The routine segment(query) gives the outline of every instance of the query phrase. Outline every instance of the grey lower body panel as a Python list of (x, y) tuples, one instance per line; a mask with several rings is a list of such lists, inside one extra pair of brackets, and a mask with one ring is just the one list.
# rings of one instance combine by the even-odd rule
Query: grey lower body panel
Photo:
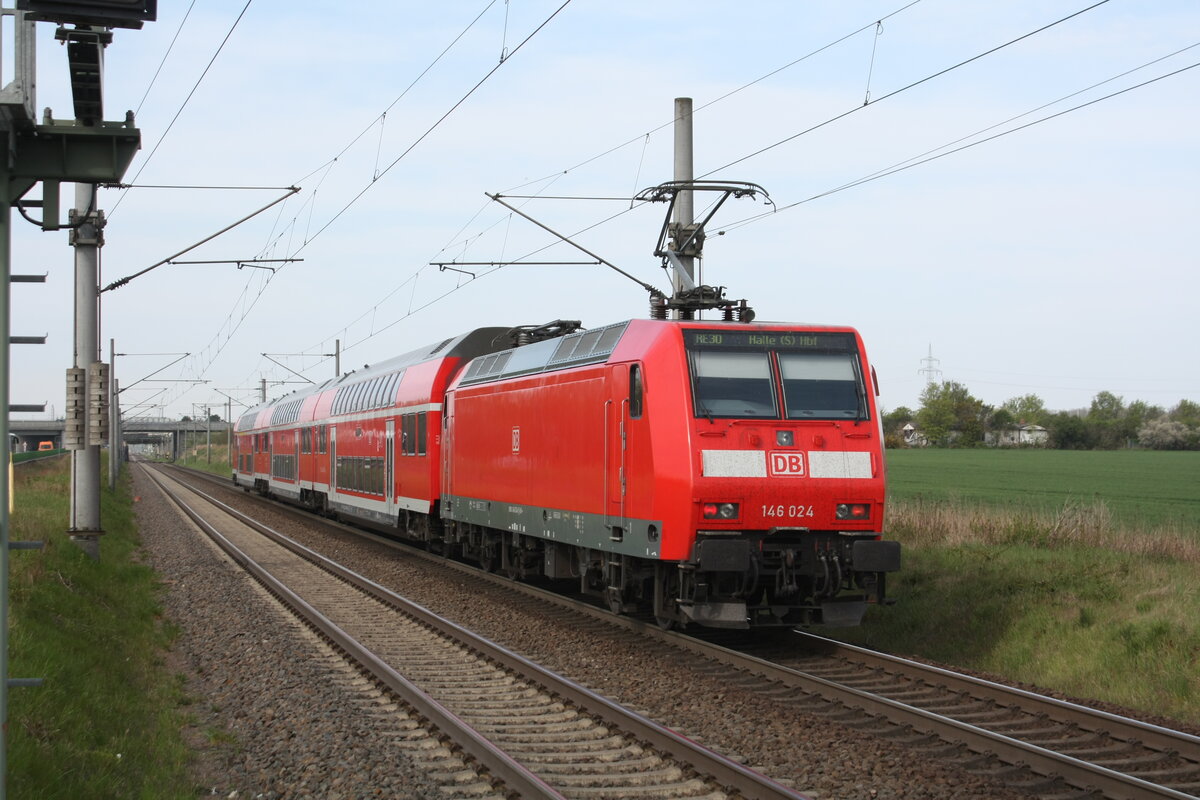
[(443, 496), (442, 516), (445, 520), (461, 522), (565, 544), (647, 559), (660, 560), (660, 542), (663, 526), (660, 520), (607, 517), (597, 514), (456, 496)]

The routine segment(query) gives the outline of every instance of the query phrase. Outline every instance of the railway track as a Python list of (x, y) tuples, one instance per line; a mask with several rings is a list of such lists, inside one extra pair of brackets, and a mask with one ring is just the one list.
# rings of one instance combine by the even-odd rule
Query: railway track
[[(513, 602), (537, 603), (543, 612), (587, 616), (593, 625), (622, 627), (630, 636), (652, 639), (703, 659), (701, 671), (726, 673), (726, 680), (746, 690), (764, 694), (808, 712), (824, 714), (844, 725), (875, 728), (880, 736), (900, 741), (984, 775), (998, 777), (1030, 794), (1050, 798), (1102, 797), (1126, 800), (1157, 798), (1182, 799), (1200, 797), (1200, 738), (1191, 735), (962, 674), (797, 632), (784, 644), (741, 639), (731, 646), (722, 646), (723, 635), (697, 637), (662, 631), (645, 620), (614, 616), (607, 611), (532, 587), (512, 582), (442, 558), (421, 553), (443, 569), (469, 572), (474, 580), (487, 581), (512, 593)], [(315, 518), (285, 507), (312, 522)]]
[(432, 724), (503, 787), (503, 793), (529, 798), (586, 798), (590, 797), (803, 798), (793, 791), (458, 626), (261, 525), (205, 493), (187, 487), (154, 469), (150, 476), (186, 515), (287, 607), (382, 686)]
[(961, 742), (974, 750), (995, 752), (1008, 762), (1024, 762), (1041, 774), (1058, 775), (1072, 786), (1094, 788), (1109, 798), (1186, 798), (1200, 795), (1200, 737), (975, 677), (802, 633), (812, 649), (824, 649), (828, 654), (820, 658), (788, 659), (780, 665), (841, 687), (847, 701), (862, 693), (882, 699), (874, 703), (877, 712), (898, 723), (929, 730), (950, 741)]

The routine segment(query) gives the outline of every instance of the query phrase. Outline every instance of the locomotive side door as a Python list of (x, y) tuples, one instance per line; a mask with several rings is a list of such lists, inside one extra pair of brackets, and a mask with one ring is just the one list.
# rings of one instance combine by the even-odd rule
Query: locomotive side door
[(624, 364), (611, 366), (609, 376), (609, 392), (605, 402), (605, 510), (606, 522), (612, 541), (622, 541), (626, 527), (626, 497), (628, 480), (627, 435), (629, 412), (629, 366)]

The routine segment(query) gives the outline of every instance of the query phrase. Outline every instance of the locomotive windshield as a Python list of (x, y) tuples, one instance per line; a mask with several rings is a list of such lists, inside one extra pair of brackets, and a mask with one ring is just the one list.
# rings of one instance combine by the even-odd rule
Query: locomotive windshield
[(865, 419), (867, 415), (862, 372), (854, 337), (848, 333), (764, 333), (685, 330), (696, 416), (700, 417), (799, 419)]

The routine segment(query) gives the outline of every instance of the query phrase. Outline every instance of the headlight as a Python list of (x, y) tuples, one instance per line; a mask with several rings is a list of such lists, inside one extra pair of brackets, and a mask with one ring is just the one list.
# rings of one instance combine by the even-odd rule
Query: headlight
[(728, 520), (732, 520), (738, 518), (739, 514), (739, 504), (735, 503), (705, 503), (702, 507), (703, 519)]
[(836, 511), (836, 518), (839, 520), (868, 520), (870, 515), (870, 508), (869, 504), (844, 504), (837, 504)]

